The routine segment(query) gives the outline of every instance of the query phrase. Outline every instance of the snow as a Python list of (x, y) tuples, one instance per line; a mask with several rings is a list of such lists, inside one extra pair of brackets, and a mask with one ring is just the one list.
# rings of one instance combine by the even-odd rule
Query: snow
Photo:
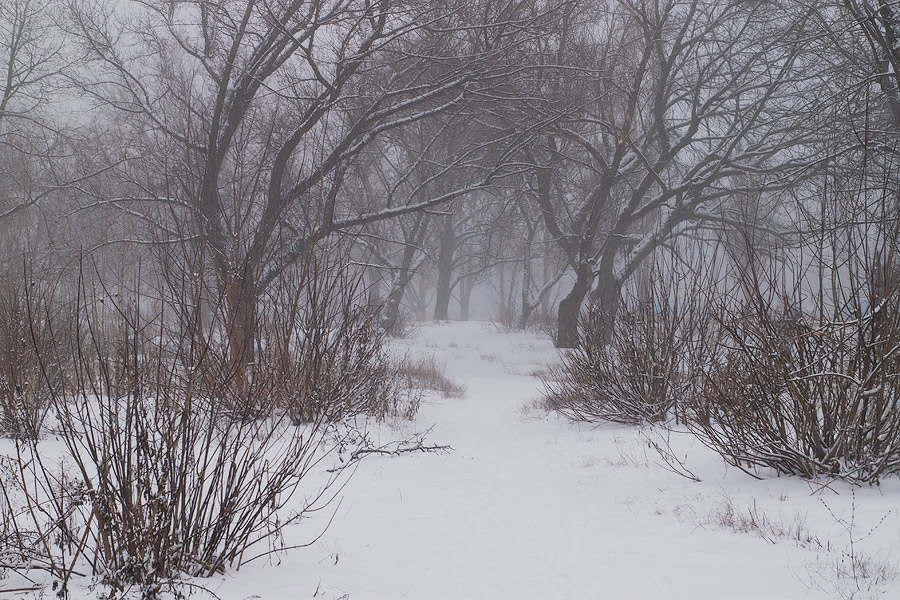
[[(665, 470), (635, 429), (618, 426), (587, 427), (573, 424), (526, 406), (541, 395), (538, 376), (557, 356), (548, 337), (531, 334), (503, 333), (485, 323), (437, 323), (421, 326), (418, 337), (397, 343), (404, 350), (446, 360), (446, 374), (467, 387), (464, 399), (430, 399), (412, 426), (420, 430), (435, 425), (429, 442), (452, 445), (453, 452), (366, 458), (347, 486), (331, 527), (312, 546), (283, 554), (278, 565), (251, 565), (211, 586), (222, 599), (266, 598), (441, 599), (711, 599), (780, 599), (831, 598), (856, 588), (854, 582), (823, 583), (824, 593), (808, 582), (849, 546), (849, 537), (834, 517), (849, 517), (852, 499), (847, 485), (837, 483), (814, 495), (817, 486), (795, 478), (769, 478), (759, 481), (733, 468), (685, 435), (672, 442), (703, 481), (696, 483)], [(894, 479), (877, 488), (865, 488), (855, 491), (857, 537), (862, 537), (887, 514), (882, 523), (854, 552), (879, 552), (884, 559), (892, 547), (900, 550), (899, 485)], [(766, 540), (752, 533), (739, 533), (716, 524), (714, 515), (730, 504), (742, 512), (755, 500), (758, 510), (786, 527), (805, 521), (807, 530), (834, 549), (802, 548), (789, 539)], [(331, 515), (322, 514), (293, 530), (297, 543), (309, 540)], [(898, 597), (900, 588), (895, 581), (883, 597)]]
[[(539, 378), (558, 357), (548, 337), (535, 334), (505, 333), (486, 323), (436, 323), (420, 326), (417, 337), (393, 342), (398, 352), (435, 357), (446, 364), (446, 375), (467, 387), (464, 398), (428, 398), (414, 423), (394, 423), (373, 428), (372, 436), (383, 442), (434, 426), (427, 443), (452, 445), (452, 452), (368, 457), (361, 461), (335, 505), (286, 530), (285, 545), (308, 544), (210, 580), (196, 580), (224, 600), (314, 598), (359, 600), (586, 599), (743, 599), (794, 600), (850, 597), (858, 586), (851, 578), (834, 575), (850, 554), (850, 534), (840, 521), (853, 522), (853, 556), (868, 555), (895, 563), (900, 554), (900, 481), (894, 478), (877, 487), (856, 489), (839, 482), (826, 485), (764, 473), (761, 481), (729, 466), (687, 434), (673, 436), (673, 449), (702, 480), (693, 482), (668, 470), (636, 428), (610, 425), (595, 427), (572, 424), (534, 407), (542, 386)], [(900, 598), (897, 579), (858, 597)], [(774, 524), (758, 533), (744, 523), (749, 512)], [(73, 596), (94, 597), (86, 588), (78, 588)]]

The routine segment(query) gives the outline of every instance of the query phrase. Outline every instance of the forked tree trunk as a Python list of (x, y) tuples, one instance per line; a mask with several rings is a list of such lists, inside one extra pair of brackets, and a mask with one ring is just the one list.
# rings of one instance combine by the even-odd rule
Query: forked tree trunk
[(558, 310), (558, 331), (556, 343), (557, 348), (576, 348), (579, 340), (578, 327), (581, 307), (591, 287), (593, 280), (593, 275), (589, 265), (581, 265), (576, 273), (576, 280), (568, 295), (560, 302)]
[(401, 263), (400, 269), (392, 283), (386, 303), (384, 311), (383, 326), (386, 331), (390, 333), (396, 333), (397, 329), (400, 324), (400, 311), (403, 298), (408, 285), (413, 275), (413, 262), (418, 251), (417, 247), (413, 244), (409, 244), (405, 247)]
[[(400, 322), (400, 307), (406, 286), (394, 284), (385, 303), (382, 325), (387, 332), (392, 334), (397, 332), (397, 329)], [(402, 272), (397, 277), (406, 277), (406, 274)]]
[(523, 304), (518, 321), (516, 326), (518, 330), (523, 330), (527, 329), (528, 325), (529, 319), (534, 310), (535, 306), (528, 304)]
[(382, 293), (382, 284), (383, 274), (377, 270), (370, 270), (369, 271), (370, 278), (369, 289), (368, 288), (369, 304), (372, 306), (380, 306), (383, 300)]

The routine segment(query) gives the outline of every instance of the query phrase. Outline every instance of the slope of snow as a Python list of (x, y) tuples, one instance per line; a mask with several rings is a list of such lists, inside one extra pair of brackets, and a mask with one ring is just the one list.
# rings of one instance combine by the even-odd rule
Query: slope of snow
[[(384, 438), (434, 426), (428, 442), (453, 446), (450, 453), (366, 458), (344, 490), (331, 527), (309, 547), (282, 554), (271, 564), (255, 563), (208, 585), (222, 599), (266, 598), (345, 598), (353, 600), (590, 599), (774, 599), (900, 597), (897, 580), (866, 593), (852, 578), (838, 575), (853, 557), (871, 556), (894, 565), (900, 546), (900, 486), (896, 479), (851, 493), (849, 486), (835, 482), (825, 488), (794, 478), (755, 479), (733, 468), (685, 435), (677, 436), (672, 445), (702, 482), (694, 482), (668, 471), (636, 429), (610, 425), (596, 428), (574, 425), (525, 406), (540, 396), (539, 375), (557, 356), (548, 339), (536, 335), (502, 333), (482, 322), (422, 325), (416, 338), (395, 343), (401, 351), (434, 356), (446, 364), (446, 374), (467, 387), (462, 399), (432, 399), (424, 405), (416, 422), (375, 432)], [(290, 531), (287, 544), (309, 542), (332, 515), (322, 513)]]

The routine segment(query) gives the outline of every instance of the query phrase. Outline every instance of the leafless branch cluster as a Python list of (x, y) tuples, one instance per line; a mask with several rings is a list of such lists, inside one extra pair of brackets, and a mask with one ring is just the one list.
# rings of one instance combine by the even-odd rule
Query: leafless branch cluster
[(900, 415), (897, 410), (897, 316), (895, 310), (884, 305), (872, 313), (846, 322), (817, 324), (814, 328), (777, 314), (752, 311), (730, 313), (723, 324), (721, 365), (700, 381), (693, 408), (700, 437), (719, 450), (735, 464), (754, 464), (772, 467), (782, 473), (813, 477), (824, 474), (871, 481), (900, 469)]
[(845, 282), (861, 277), (866, 286), (849, 295), (849, 305), (834, 297), (827, 307), (818, 305), (819, 298), (803, 307), (802, 298), (783, 292), (780, 303), (769, 302), (760, 286), (748, 291), (745, 302), (722, 303), (714, 319), (714, 361), (698, 380), (691, 404), (693, 425), (700, 438), (737, 466), (756, 465), (774, 468), (779, 472), (812, 478), (823, 474), (872, 483), (885, 475), (900, 471), (900, 421), (898, 377), (900, 370), (900, 298), (895, 280), (896, 266), (893, 250), (866, 265), (862, 250), (849, 261)]
[[(214, 304), (206, 316), (194, 313), (188, 297), (177, 308), (158, 305), (152, 311), (142, 297), (116, 298), (105, 287), (102, 303), (83, 278), (76, 297), (75, 328), (55, 318), (54, 304), (31, 287), (24, 322), (31, 329), (45, 323), (49, 339), (31, 335), (31, 357), (41, 375), (32, 381), (55, 418), (54, 432), (65, 443), (65, 469), (49, 463), (38, 434), (17, 442), (18, 454), (4, 466), (2, 497), (13, 546), (5, 551), (23, 559), (25, 572), (41, 564), (65, 585), (74, 569), (88, 568), (116, 591), (138, 586), (149, 597), (182, 575), (209, 576), (268, 552), (283, 528), (329, 503), (337, 488), (337, 475), (303, 495), (305, 500), (288, 514), (283, 509), (311, 470), (341, 443), (332, 439), (331, 423), (362, 413), (380, 417), (413, 410), (399, 401), (411, 397), (393, 382), (394, 371), (381, 348), (381, 333), (372, 314), (353, 308), (354, 287), (344, 278), (308, 266), (295, 295), (269, 301), (257, 355), (261, 363), (249, 374), (235, 370)], [(201, 325), (194, 329), (184, 328), (182, 319), (189, 313)]]
[(673, 281), (679, 271), (683, 277), (698, 277), (698, 273), (690, 268), (680, 270), (674, 265), (655, 263), (612, 320), (604, 306), (594, 304), (588, 311), (581, 326), (581, 338), (577, 347), (566, 352), (561, 365), (547, 381), (546, 393), (549, 406), (576, 420), (609, 421), (636, 425), (667, 422), (684, 418), (684, 405), (696, 382), (697, 373), (707, 361), (708, 352), (702, 341), (706, 331), (706, 305), (698, 293), (699, 277), (688, 286)]
[(597, 307), (590, 310), (581, 329), (587, 332), (576, 348), (566, 355), (563, 366), (550, 379), (548, 393), (549, 406), (572, 418), (580, 420), (599, 420), (635, 424), (661, 422), (668, 418), (683, 390), (685, 376), (682, 369), (684, 339), (676, 336), (674, 318), (668, 308), (661, 308), (648, 298), (632, 308), (622, 308), (611, 332), (604, 324), (605, 316)]
[[(573, 419), (633, 423), (683, 421), (703, 441), (733, 465), (758, 475), (758, 467), (809, 478), (825, 476), (872, 483), (900, 470), (900, 421), (898, 377), (900, 370), (900, 299), (898, 295), (894, 203), (874, 203), (869, 214), (854, 204), (855, 221), (820, 225), (819, 242), (797, 246), (781, 237), (781, 246), (752, 228), (733, 232), (716, 242), (717, 260), (683, 261), (690, 267), (680, 275), (686, 283), (656, 294), (630, 308), (627, 301), (610, 328), (605, 312), (590, 316), (584, 327), (587, 333), (579, 347), (568, 354), (563, 367), (548, 391), (550, 404)], [(650, 277), (651, 285), (660, 290), (662, 277)]]
[[(72, 324), (68, 307), (56, 295), (57, 290), (43, 281), (38, 285), (22, 272), (9, 277), (0, 277), (0, 373), (0, 434), (17, 439), (40, 439), (44, 422), (52, 407), (50, 388), (63, 388), (66, 377), (65, 360), (69, 347), (55, 337), (54, 328), (70, 328)], [(45, 376), (50, 383), (49, 387), (40, 383)]]

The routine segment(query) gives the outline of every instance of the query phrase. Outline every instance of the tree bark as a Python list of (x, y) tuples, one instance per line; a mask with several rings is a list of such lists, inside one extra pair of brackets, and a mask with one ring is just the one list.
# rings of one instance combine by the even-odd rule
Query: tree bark
[(576, 272), (576, 280), (568, 295), (560, 302), (558, 310), (558, 331), (556, 343), (557, 348), (576, 348), (579, 342), (578, 325), (581, 307), (585, 298), (589, 292), (593, 281), (593, 274), (589, 265), (581, 265)]
[[(259, 293), (246, 273), (244, 277), (234, 277), (226, 283), (224, 292), (226, 304), (226, 335), (229, 347), (230, 368), (235, 382), (240, 402), (245, 402), (249, 397), (253, 369), (255, 362), (255, 343), (257, 338)], [(247, 406), (233, 406), (232, 409), (239, 410), (251, 408)]]
[(466, 277), (460, 283), (460, 295), (459, 299), (460, 311), (460, 315), (459, 319), (462, 321), (468, 321), (470, 317), (470, 304), (472, 291), (474, 287), (474, 283), (471, 278)]
[(429, 306), (429, 282), (423, 277), (419, 277), (418, 285), (415, 289), (416, 293), (415, 303), (416, 307), (416, 312), (418, 320), (423, 321), (427, 320), (427, 314)]
[(369, 269), (368, 272), (370, 279), (368, 294), (369, 298), (369, 304), (372, 306), (380, 306), (383, 300), (382, 295), (382, 284), (383, 274), (377, 270)]
[(448, 320), (449, 306), (452, 293), (453, 258), (455, 248), (453, 215), (447, 215), (444, 219), (441, 230), (439, 253), (437, 262), (438, 276), (434, 320)]
[(407, 287), (413, 275), (412, 270), (413, 261), (418, 250), (415, 246), (410, 244), (405, 247), (399, 272), (393, 282), (388, 296), (385, 308), (384, 318), (382, 322), (385, 329), (388, 333), (396, 333), (397, 329), (400, 324), (400, 309), (403, 297)]
[(527, 329), (529, 319), (535, 307), (535, 306), (528, 304), (523, 304), (521, 312), (516, 326), (518, 330), (523, 330)]
[(599, 334), (596, 339), (605, 344), (611, 339), (613, 329), (621, 301), (621, 284), (612, 273), (604, 270), (597, 276), (597, 284), (590, 294), (590, 299), (593, 309), (598, 312), (599, 320), (591, 321), (602, 329), (592, 333)]
[(525, 330), (530, 316), (535, 307), (531, 301), (531, 289), (533, 277), (532, 268), (532, 246), (536, 232), (536, 229), (526, 217), (525, 224), (528, 230), (523, 248), (522, 267), (521, 308), (517, 325), (517, 329), (521, 330)]

